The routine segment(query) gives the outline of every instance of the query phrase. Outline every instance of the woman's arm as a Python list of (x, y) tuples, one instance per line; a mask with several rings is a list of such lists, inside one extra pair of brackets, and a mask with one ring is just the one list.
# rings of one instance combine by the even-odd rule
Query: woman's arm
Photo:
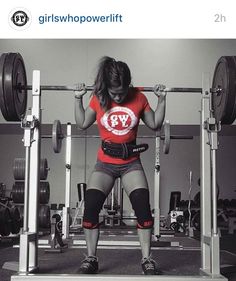
[(82, 98), (75, 98), (75, 119), (76, 123), (80, 129), (86, 129), (92, 125), (95, 122), (96, 118), (96, 112), (95, 112), (89, 107), (87, 107), (85, 111), (85, 108), (84, 110)]
[(92, 125), (95, 122), (96, 118), (96, 112), (89, 107), (88, 106), (85, 110), (83, 104), (83, 97), (86, 93), (87, 92), (84, 85), (84, 87), (78, 89), (78, 91), (75, 91), (75, 106), (74, 110), (75, 114), (75, 119), (76, 123), (80, 129), (86, 129)]
[(142, 117), (141, 118), (144, 123), (150, 128), (154, 130), (157, 130), (161, 128), (163, 122), (165, 117), (166, 103), (166, 93), (162, 90), (164, 90), (164, 86), (162, 85), (158, 85), (154, 90), (155, 95), (158, 96), (158, 104), (155, 111), (154, 112), (151, 108), (150, 111), (146, 111), (144, 112)]

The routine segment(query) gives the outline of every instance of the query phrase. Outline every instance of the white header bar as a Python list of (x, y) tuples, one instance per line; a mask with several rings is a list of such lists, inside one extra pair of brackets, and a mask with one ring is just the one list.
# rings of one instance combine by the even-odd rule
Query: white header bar
[(22, 1), (13, 0), (9, 1), (5, 1), (0, 10), (0, 38), (236, 38), (236, 31), (235, 0), (196, 0), (148, 0), (144, 1), (136, 0), (63, 0), (50, 0), (33, 1), (28, 0)]

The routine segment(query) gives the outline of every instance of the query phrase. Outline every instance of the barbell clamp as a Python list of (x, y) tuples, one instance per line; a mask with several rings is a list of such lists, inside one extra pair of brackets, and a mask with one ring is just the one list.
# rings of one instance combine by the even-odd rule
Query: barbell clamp
[(205, 126), (204, 126), (207, 131), (211, 133), (212, 132), (216, 132), (217, 134), (220, 130), (221, 132), (221, 122), (216, 122), (216, 119), (212, 117), (208, 118), (205, 122)]
[(157, 173), (158, 172), (160, 171), (160, 165), (155, 165), (155, 169)]
[(35, 116), (31, 115), (27, 115), (26, 118), (22, 119), (21, 124), (21, 128), (25, 129), (24, 130), (24, 138), (21, 140), (24, 142), (24, 146), (29, 148), (34, 141), (32, 135), (33, 137), (33, 131), (34, 129), (39, 127), (39, 121)]
[(21, 128), (26, 129), (24, 128), (33, 129), (38, 128), (40, 123), (39, 122), (39, 121), (35, 116), (31, 115), (27, 115), (26, 118), (22, 119), (21, 124)]
[(212, 117), (211, 117), (206, 120), (205, 125), (206, 129), (210, 135), (209, 138), (209, 142), (208, 144), (210, 145), (212, 150), (217, 150), (218, 148), (218, 133), (221, 129), (221, 122), (216, 122), (216, 119)]

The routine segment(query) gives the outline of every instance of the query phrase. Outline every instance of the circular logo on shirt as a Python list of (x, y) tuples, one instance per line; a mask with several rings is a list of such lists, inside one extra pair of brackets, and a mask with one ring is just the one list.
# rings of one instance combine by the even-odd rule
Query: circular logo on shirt
[(125, 107), (121, 107), (117, 106), (118, 107), (114, 107), (105, 113), (101, 119), (101, 124), (109, 131), (116, 135), (124, 135), (128, 133), (137, 123), (137, 118), (134, 113), (131, 109)]

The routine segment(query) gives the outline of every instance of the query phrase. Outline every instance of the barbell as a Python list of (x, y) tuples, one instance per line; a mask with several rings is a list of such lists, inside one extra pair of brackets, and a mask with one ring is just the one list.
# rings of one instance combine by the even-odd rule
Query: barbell
[[(3, 53), (0, 58), (0, 106), (2, 114), (6, 121), (20, 121), (25, 116), (27, 104), (27, 91), (32, 89), (32, 86), (27, 85), (27, 79), (24, 61), (20, 53)], [(219, 58), (215, 67), (211, 91), (212, 95), (212, 108), (213, 114), (217, 121), (223, 124), (232, 124), (236, 118), (236, 56), (223, 56)], [(74, 91), (78, 88), (75, 86), (48, 86), (40, 86), (41, 91)], [(180, 87), (178, 88), (165, 88), (164, 92), (193, 93), (201, 93), (203, 88), (188, 88)], [(154, 87), (137, 87), (144, 92), (153, 92)], [(93, 86), (86, 86), (87, 91), (93, 91)]]
[[(137, 136), (137, 138), (144, 139), (149, 139), (153, 138), (160, 137), (161, 140), (163, 140), (163, 152), (164, 154), (168, 154), (170, 149), (170, 145), (171, 139), (193, 139), (193, 136), (185, 135), (171, 135), (171, 131), (170, 126), (171, 128), (170, 121), (166, 120), (163, 125), (162, 130), (157, 132), (155, 136), (145, 135)], [(55, 153), (60, 153), (63, 139), (67, 137), (63, 132), (62, 127), (60, 120), (56, 120), (53, 122), (52, 129), (52, 134), (50, 135), (43, 135), (40, 137), (45, 138), (52, 138), (52, 143), (53, 149)], [(100, 136), (96, 135), (73, 135), (72, 138), (90, 138), (88, 139), (95, 138), (100, 138)]]

